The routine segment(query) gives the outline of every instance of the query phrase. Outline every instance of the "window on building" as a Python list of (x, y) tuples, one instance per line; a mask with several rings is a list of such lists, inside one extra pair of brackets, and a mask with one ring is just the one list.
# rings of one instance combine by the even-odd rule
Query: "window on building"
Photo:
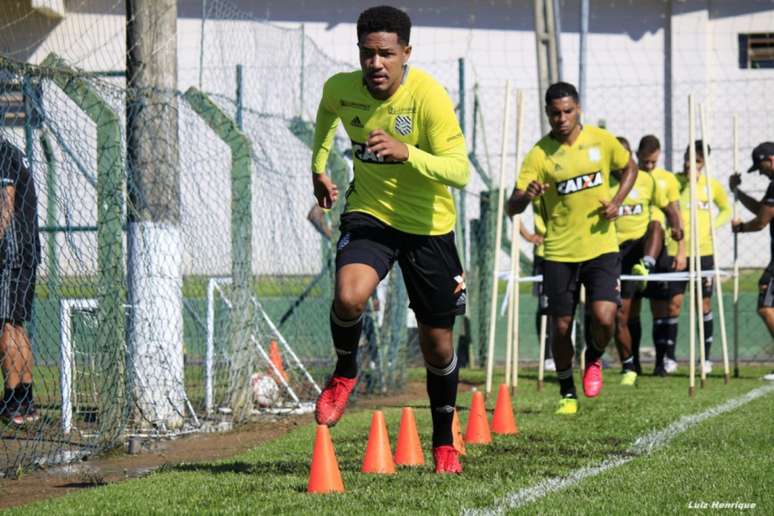
[(739, 34), (739, 65), (741, 69), (774, 68), (774, 33), (752, 33), (748, 34)]
[[(31, 110), (31, 120), (26, 121), (25, 102), (25, 97), (23, 90), (21, 81), (15, 79), (0, 73), (0, 127), (19, 127), (24, 126), (27, 122), (31, 122), (33, 128), (39, 128), (40, 122), (37, 110)], [(41, 95), (41, 89), (39, 85), (30, 87), (30, 101), (35, 105), (40, 105)]]

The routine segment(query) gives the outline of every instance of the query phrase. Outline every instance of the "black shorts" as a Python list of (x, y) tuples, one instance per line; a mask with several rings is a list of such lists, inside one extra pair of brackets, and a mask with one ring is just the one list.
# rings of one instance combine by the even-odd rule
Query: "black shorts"
[[(714, 277), (710, 276), (701, 278), (702, 292), (702, 296), (705, 298), (711, 297), (713, 293)], [(685, 293), (688, 283), (687, 281), (681, 281), (677, 282), (669, 282), (670, 299), (676, 295), (683, 294)], [(700, 269), (703, 271), (710, 271), (714, 270), (714, 256), (700, 256)]]
[(357, 212), (349, 212), (341, 216), (341, 236), (337, 244), (336, 271), (349, 264), (364, 264), (374, 268), (381, 282), (396, 261), (400, 264), (411, 307), (414, 311), (418, 322), (431, 327), (452, 328), (455, 316), (465, 314), (466, 294), (463, 269), (456, 250), (454, 232), (436, 236), (415, 235), (399, 231), (368, 214)]
[(774, 261), (771, 261), (765, 270), (758, 282), (759, 290), (758, 303), (757, 305), (758, 309), (765, 308), (770, 308), (774, 307)]
[(556, 316), (563, 316), (572, 315), (579, 300), (581, 282), (586, 288), (586, 299), (587, 303), (598, 301), (610, 301), (620, 305), (620, 283), (619, 279), (620, 263), (620, 256), (618, 252), (606, 253), (587, 261), (575, 263), (546, 260), (543, 265), (544, 281), (544, 290), (548, 300), (548, 314)]
[[(533, 285), (533, 295), (538, 298), (538, 310), (540, 315), (548, 315), (548, 300), (543, 287), (543, 282), (535, 282)], [(545, 262), (544, 258), (534, 254), (532, 273), (533, 276), (538, 276), (543, 274), (543, 266)]]
[[(621, 275), (627, 275), (632, 273), (632, 268), (641, 261), (644, 255), (646, 236), (641, 237), (643, 238), (623, 242), (620, 246), (621, 266)], [(621, 280), (621, 297), (624, 299), (631, 299), (637, 297), (641, 297), (638, 289), (640, 281), (629, 281)]]
[[(671, 299), (670, 282), (660, 281), (648, 281), (642, 296), (654, 300), (667, 300)], [(662, 246), (661, 252), (657, 258), (654, 273), (660, 274), (674, 272), (672, 269), (674, 261), (674, 258), (668, 255), (665, 246)]]
[(0, 319), (19, 324), (31, 320), (36, 278), (36, 271), (32, 268), (3, 268), (0, 272)]

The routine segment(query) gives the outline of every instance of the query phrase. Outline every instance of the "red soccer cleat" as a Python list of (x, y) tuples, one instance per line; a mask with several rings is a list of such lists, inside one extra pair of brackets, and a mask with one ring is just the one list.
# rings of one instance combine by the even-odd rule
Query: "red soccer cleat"
[(458, 474), (462, 473), (462, 467), (459, 458), (459, 452), (451, 445), (442, 445), (433, 448), (433, 456), (435, 464), (435, 472), (441, 474)]
[(333, 376), (322, 391), (316, 402), (315, 415), (317, 423), (322, 425), (333, 426), (337, 423), (345, 411), (349, 397), (356, 384), (356, 378), (347, 378), (339, 376)]
[(585, 396), (591, 398), (598, 396), (601, 390), (603, 385), (601, 360), (597, 360), (589, 363), (586, 368), (583, 378), (583, 387)]

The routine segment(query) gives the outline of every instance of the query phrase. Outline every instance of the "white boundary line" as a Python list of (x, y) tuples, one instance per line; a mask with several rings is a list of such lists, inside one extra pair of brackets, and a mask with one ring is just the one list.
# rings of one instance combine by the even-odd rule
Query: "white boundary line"
[(551, 493), (572, 487), (585, 479), (599, 475), (609, 470), (625, 464), (641, 456), (645, 456), (667, 445), (676, 437), (705, 420), (736, 409), (756, 399), (774, 392), (774, 383), (754, 389), (746, 394), (710, 408), (700, 413), (682, 417), (665, 428), (640, 436), (622, 455), (612, 455), (597, 464), (580, 468), (563, 477), (554, 477), (543, 481), (533, 486), (515, 491), (496, 501), (492, 507), (462, 510), (462, 514), (469, 516), (501, 514), (539, 500)]

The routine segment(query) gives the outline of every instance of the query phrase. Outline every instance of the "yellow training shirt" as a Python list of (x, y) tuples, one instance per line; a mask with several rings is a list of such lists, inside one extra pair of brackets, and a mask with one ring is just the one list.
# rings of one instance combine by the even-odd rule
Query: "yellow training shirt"
[[(313, 147), (312, 166), (313, 173), (324, 174), (329, 152), (340, 119), (353, 145), (354, 177), (346, 193), (346, 210), (368, 213), (390, 226), (404, 232), (422, 235), (442, 235), (453, 230), (456, 216), (454, 202), (448, 187), (463, 188), (469, 179), (468, 162), (464, 139), (449, 96), (442, 86), (423, 70), (407, 66), (401, 86), (388, 100), (379, 100), (372, 97), (364, 84), (362, 71), (336, 74), (326, 81), (317, 114)], [(404, 162), (387, 162), (366, 149), (369, 132), (380, 128), (409, 147), (409, 159)]]
[[(653, 213), (661, 211), (668, 203), (666, 192), (658, 188), (656, 180), (645, 171), (639, 170), (634, 185), (619, 209), (619, 217), (614, 221), (619, 245), (626, 241), (638, 239), (645, 235)], [(613, 176), (611, 183), (611, 191), (613, 195), (619, 190), (619, 181)]]
[[(732, 213), (732, 208), (727, 195), (720, 182), (713, 178), (710, 182), (710, 200), (707, 199), (706, 184), (706, 175), (700, 174), (697, 180), (696, 192), (699, 248), (700, 256), (712, 256), (712, 247), (710, 217), (711, 204), (715, 204), (719, 211), (714, 217), (714, 224), (716, 228), (728, 222)], [(686, 255), (691, 257), (691, 242), (690, 237), (691, 233), (690, 216), (690, 187), (687, 174), (682, 173), (676, 175), (680, 189), (680, 210), (685, 232)], [(667, 251), (670, 256), (676, 256), (679, 245), (667, 234)]]
[[(658, 167), (652, 170), (650, 174), (656, 181), (658, 188), (664, 191), (669, 204), (680, 200), (680, 191), (678, 182), (674, 174), (662, 168)], [(667, 226), (666, 221), (666, 214), (662, 209), (653, 210), (653, 220), (657, 220), (665, 230)]]
[(583, 262), (609, 252), (618, 252), (618, 247), (614, 225), (601, 214), (601, 200), (611, 201), (613, 197), (610, 187), (610, 171), (626, 168), (631, 155), (610, 132), (593, 126), (583, 126), (579, 136), (572, 145), (563, 145), (549, 134), (542, 138), (528, 153), (520, 171), (516, 187), (524, 192), (531, 181), (535, 180), (549, 184), (549, 188), (543, 195), (541, 200), (546, 230), (544, 245), (544, 256), (547, 260), (563, 262)]

